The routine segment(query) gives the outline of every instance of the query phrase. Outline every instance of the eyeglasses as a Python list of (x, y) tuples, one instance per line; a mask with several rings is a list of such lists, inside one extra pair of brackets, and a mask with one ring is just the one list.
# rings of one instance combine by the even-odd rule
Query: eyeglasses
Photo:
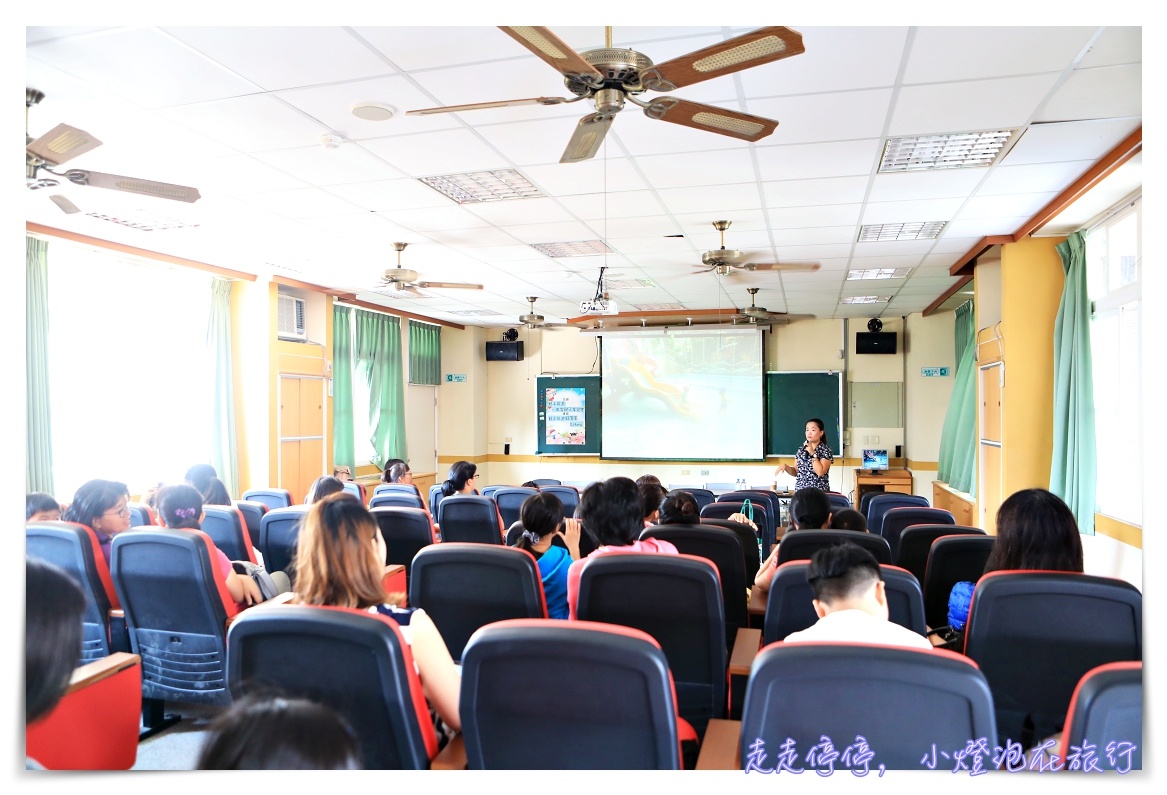
[(108, 513), (112, 512), (119, 516), (123, 517), (128, 517), (132, 514), (127, 504), (119, 509), (111, 508), (103, 513)]

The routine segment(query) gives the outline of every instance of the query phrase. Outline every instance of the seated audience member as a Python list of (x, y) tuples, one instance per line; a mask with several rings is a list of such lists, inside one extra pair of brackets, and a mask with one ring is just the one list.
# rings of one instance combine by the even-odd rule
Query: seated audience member
[(202, 492), (204, 504), (228, 506), (232, 505), (232, 500), (229, 493), (226, 488), (225, 484), (216, 476), (212, 476), (209, 480), (208, 487)]
[(469, 461), (458, 461), (451, 466), (448, 479), (443, 482), (441, 492), (444, 497), (459, 495), (463, 496), (479, 494), (475, 487), (478, 481), (477, 466)]
[(885, 586), (879, 564), (871, 553), (855, 544), (849, 542), (819, 549), (813, 554), (806, 572), (806, 577), (814, 592), (814, 608), (819, 620), (810, 628), (787, 635), (784, 643), (834, 641), (903, 646), (931, 650), (932, 646), (927, 638), (890, 621)]
[(834, 529), (849, 530), (859, 532), (868, 532), (867, 522), (863, 514), (856, 510), (852, 509), (845, 509), (833, 514), (828, 526), (829, 529)]
[[(667, 492), (664, 496), (660, 504), (657, 524), (663, 525), (674, 524), (701, 524), (700, 509), (696, 500), (689, 492), (678, 489)], [(726, 519), (748, 525), (756, 532), (758, 528), (755, 523), (739, 512), (729, 515)]]
[(313, 504), (305, 517), (299, 537), (295, 560), (297, 579), (296, 603), (360, 609), (385, 616), (399, 625), (404, 638), (409, 644), (426, 695), (437, 714), (451, 730), (461, 731), (458, 708), (460, 673), (432, 619), (422, 609), (398, 607), (404, 594), (387, 594), (382, 583), (386, 550), (378, 525), (367, 509), (349, 495), (332, 494)]
[(526, 488), (531, 488), (537, 490), (541, 490), (541, 486), (533, 481), (529, 480), (521, 484), (521, 487)]
[(308, 700), (277, 697), (266, 698), (250, 696), (237, 700), (211, 723), (195, 769), (202, 770), (359, 770), (362, 766), (358, 739), (348, 723), (331, 708)]
[(129, 529), (131, 525), (131, 513), (128, 507), (129, 497), (128, 488), (125, 483), (97, 479), (86, 482), (78, 489), (72, 502), (62, 515), (63, 520), (87, 525), (95, 532), (107, 566), (110, 559), (110, 546), (114, 535)]
[[(639, 535), (644, 529), (644, 504), (636, 484), (629, 478), (618, 476), (590, 484), (581, 495), (578, 511), (583, 530), (595, 544), (596, 549), (585, 558), (572, 564), (572, 568), (585, 565), (590, 558), (607, 554), (630, 552), (680, 554), (671, 542), (655, 539), (640, 540)], [(568, 592), (569, 607), (575, 602), (576, 595), (572, 580), (569, 575)]]
[(663, 485), (657, 476), (650, 474), (644, 474), (636, 479), (635, 484), (639, 487), (647, 483), (650, 483), (658, 485)]
[(411, 469), (407, 463), (403, 462), (394, 463), (387, 471), (388, 477), (388, 482), (413, 485), (413, 477)]
[(217, 477), (217, 472), (214, 467), (208, 464), (196, 464), (187, 470), (185, 477), (185, 481), (197, 489), (200, 493), (205, 494), (210, 486), (211, 478)]
[(398, 482), (391, 479), (391, 471), (394, 466), (398, 464), (405, 464), (406, 462), (398, 458), (393, 458), (385, 462), (382, 473), (381, 480), (383, 483)]
[[(65, 694), (82, 651), (82, 622), (86, 601), (83, 591), (65, 571), (43, 560), (26, 557), (25, 648), (26, 726), (49, 714)], [(45, 769), (36, 760), (26, 757), (26, 769)]]
[(660, 506), (666, 494), (665, 488), (658, 483), (646, 482), (638, 486), (638, 490), (644, 505), (644, 527), (648, 527), (659, 523), (659, 514)]
[(43, 492), (34, 492), (26, 495), (26, 523), (35, 522), (60, 520), (62, 511), (60, 505), (53, 496)]
[(350, 481), (352, 480), (352, 475), (351, 468), (347, 466), (342, 465), (334, 467), (332, 476), (343, 482)]
[[(790, 526), (787, 532), (796, 531), (800, 529), (823, 529), (832, 519), (830, 502), (824, 491), (813, 486), (795, 491), (790, 504)], [(762, 564), (755, 578), (754, 585), (762, 591), (767, 591), (777, 566), (777, 559), (780, 542), (773, 547), (769, 556)]]
[[(156, 502), (160, 519), (164, 527), (171, 529), (199, 530), (204, 517), (202, 496), (193, 486), (180, 484), (162, 487), (157, 494)], [(218, 577), (225, 585), (234, 603), (234, 610), (228, 609), (228, 614), (233, 614), (251, 605), (264, 601), (258, 586), (250, 577), (235, 573), (230, 559), (212, 543), (211, 548), (212, 564)]]
[(305, 504), (312, 504), (331, 494), (344, 492), (344, 487), (342, 481), (334, 477), (325, 475), (318, 478), (312, 483), (305, 498)]
[[(567, 599), (567, 588), (568, 570), (573, 561), (580, 559), (579, 543), (581, 530), (579, 519), (564, 518), (563, 506), (558, 497), (550, 493), (542, 493), (528, 497), (521, 506), (520, 521), (524, 530), (514, 547), (530, 552), (537, 560), (544, 591), (549, 618), (567, 619), (569, 615)], [(562, 537), (567, 545), (567, 550), (552, 543), (556, 535)]]
[[(1083, 549), (1079, 530), (1073, 513), (1059, 497), (1044, 489), (1035, 488), (1018, 491), (1002, 502), (996, 515), (996, 540), (985, 565), (984, 574), (996, 571), (1029, 570), (1042, 570), (1080, 573), (1084, 571)], [(954, 585), (949, 604), (949, 625), (954, 630), (964, 630), (975, 582), (964, 581)]]

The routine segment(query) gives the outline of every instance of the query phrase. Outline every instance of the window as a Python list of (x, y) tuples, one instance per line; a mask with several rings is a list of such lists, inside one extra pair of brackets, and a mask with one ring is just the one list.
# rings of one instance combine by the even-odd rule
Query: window
[(211, 459), (211, 361), (206, 339), (211, 297), (211, 275), (191, 269), (137, 260), (55, 240), (48, 247), (49, 362), (54, 480), (58, 498), (68, 502), (79, 485), (95, 477), (125, 482), (134, 494), (159, 481), (179, 482), (190, 465)]
[(1130, 208), (1113, 216), (1091, 231), (1086, 237), (1088, 286), (1093, 308), (1091, 331), (1098, 467), (1096, 502), (1097, 512), (1130, 524), (1141, 525), (1143, 484), (1142, 459), (1141, 348), (1140, 322), (1141, 304), (1141, 200), (1136, 200)]

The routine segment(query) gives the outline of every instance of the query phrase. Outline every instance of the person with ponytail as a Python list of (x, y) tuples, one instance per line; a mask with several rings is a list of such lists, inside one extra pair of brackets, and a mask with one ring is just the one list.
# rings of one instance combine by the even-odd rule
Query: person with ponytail
[(441, 491), (443, 498), (456, 495), (473, 495), (478, 493), (476, 489), (478, 478), (476, 465), (467, 461), (458, 461), (451, 466), (448, 479), (444, 481)]
[[(543, 584), (549, 619), (569, 619), (567, 596), (568, 570), (573, 561), (581, 559), (579, 547), (581, 530), (580, 520), (572, 518), (564, 518), (563, 504), (555, 494), (541, 492), (527, 498), (521, 506), (519, 518), (524, 531), (515, 544), (516, 548), (530, 552), (536, 559)], [(566, 541), (567, 549), (552, 543), (557, 536)]]
[[(192, 485), (180, 484), (162, 487), (157, 493), (155, 502), (160, 519), (167, 529), (201, 530), (201, 522), (204, 517), (202, 494)], [(234, 611), (228, 605), (228, 613), (232, 615), (240, 610), (264, 600), (258, 587), (250, 577), (240, 575), (235, 572), (231, 562), (212, 542), (210, 546), (212, 563), (219, 578), (224, 584), (234, 602)]]

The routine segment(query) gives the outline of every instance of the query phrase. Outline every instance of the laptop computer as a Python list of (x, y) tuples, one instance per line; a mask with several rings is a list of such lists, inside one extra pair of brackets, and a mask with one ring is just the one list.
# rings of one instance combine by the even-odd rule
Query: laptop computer
[(880, 450), (870, 449), (863, 449), (863, 469), (867, 470), (872, 473), (883, 470), (887, 470), (889, 466), (888, 450), (884, 449)]

